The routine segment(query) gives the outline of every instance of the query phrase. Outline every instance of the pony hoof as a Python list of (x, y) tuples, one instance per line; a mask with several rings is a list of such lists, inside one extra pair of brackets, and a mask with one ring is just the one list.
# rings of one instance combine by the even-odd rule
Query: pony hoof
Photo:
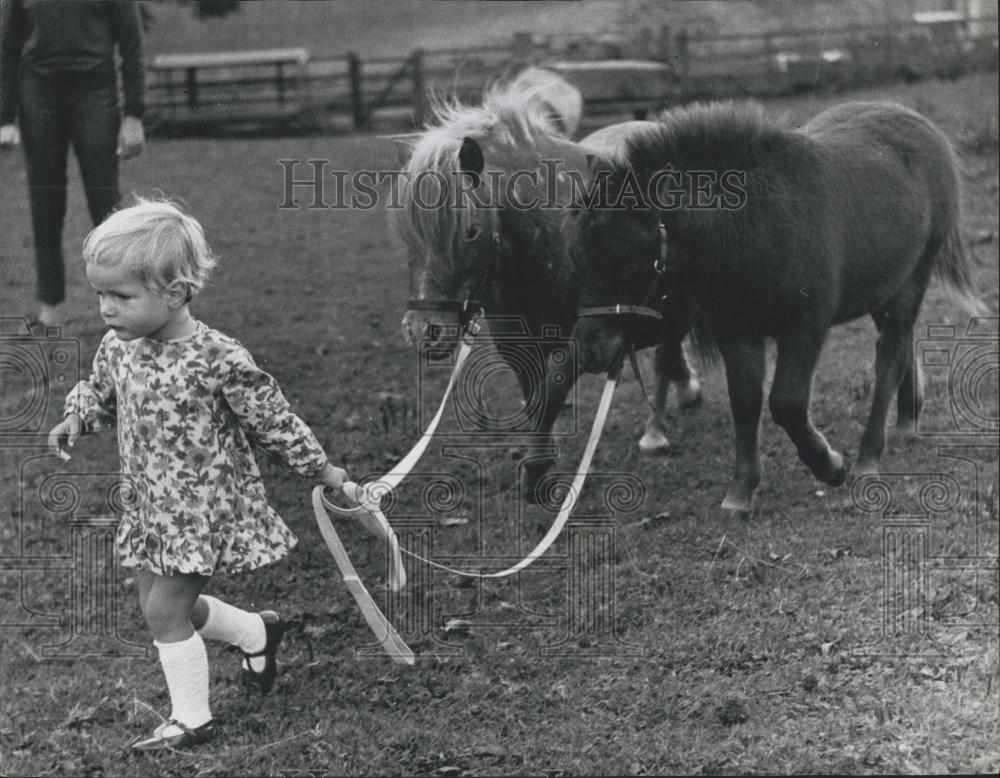
[(522, 487), (522, 496), (525, 501), (530, 504), (537, 504), (541, 501), (538, 488), (541, 481), (545, 475), (555, 464), (555, 459), (535, 459), (524, 464), (525, 476)]
[(678, 388), (678, 397), (679, 407), (686, 410), (700, 407), (703, 403), (703, 397), (700, 385), (698, 381), (693, 381), (682, 387)]
[(897, 422), (895, 431), (899, 436), (909, 438), (917, 435), (917, 427), (916, 420), (911, 418), (902, 418)]
[(737, 497), (727, 494), (722, 502), (721, 507), (735, 518), (749, 518), (753, 510), (753, 498)]
[(859, 460), (853, 468), (851, 472), (852, 478), (855, 479), (866, 476), (876, 476), (880, 473), (877, 460)]
[(830, 471), (827, 477), (820, 479), (832, 486), (838, 487), (844, 484), (851, 469), (851, 464), (844, 456), (834, 451), (831, 457), (831, 466)]
[(669, 452), (670, 444), (666, 436), (661, 432), (646, 432), (639, 441), (638, 446), (641, 453), (645, 455), (665, 455)]

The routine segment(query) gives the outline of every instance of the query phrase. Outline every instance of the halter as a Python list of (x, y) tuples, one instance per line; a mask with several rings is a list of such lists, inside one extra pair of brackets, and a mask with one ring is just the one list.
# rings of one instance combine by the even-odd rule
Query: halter
[(657, 226), (660, 239), (660, 256), (653, 264), (654, 274), (653, 281), (642, 302), (638, 305), (618, 303), (604, 306), (591, 306), (580, 308), (577, 314), (578, 318), (613, 315), (617, 316), (628, 315), (657, 319), (663, 319), (663, 314), (651, 306), (654, 302), (666, 299), (665, 289), (668, 260), (667, 231), (661, 219)]
[[(664, 314), (650, 306), (655, 302), (661, 302), (667, 298), (665, 287), (667, 279), (668, 257), (667, 230), (661, 218), (657, 225), (660, 241), (659, 257), (653, 263), (654, 275), (653, 280), (641, 304), (637, 305), (617, 303), (605, 306), (590, 306), (579, 309), (578, 318), (597, 316), (634, 316), (662, 320)], [(633, 337), (625, 331), (624, 336), (624, 343), (631, 367), (648, 405), (654, 414), (659, 413), (650, 399), (639, 368)]]
[(499, 271), (502, 257), (502, 243), (499, 231), (494, 229), (491, 236), (492, 259), (473, 294), (464, 300), (443, 298), (439, 299), (410, 299), (407, 304), (409, 310), (451, 312), (457, 314), (463, 331), (474, 335), (478, 330), (477, 320), (485, 315), (485, 307), (480, 298)]

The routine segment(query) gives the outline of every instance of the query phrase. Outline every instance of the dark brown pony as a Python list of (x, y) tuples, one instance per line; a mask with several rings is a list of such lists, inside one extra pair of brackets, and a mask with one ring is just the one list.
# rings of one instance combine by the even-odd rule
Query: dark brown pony
[[(631, 140), (626, 163), (606, 162), (595, 166), (607, 171), (607, 199), (578, 213), (572, 234), (582, 269), (581, 312), (615, 303), (630, 304), (654, 297), (662, 312), (677, 304), (697, 306), (695, 335), (716, 347), (724, 361), (736, 434), (736, 469), (722, 507), (749, 512), (761, 474), (757, 435), (762, 404), (766, 338), (777, 342), (777, 362), (768, 404), (773, 418), (789, 435), (800, 457), (818, 479), (833, 485), (843, 484), (851, 467), (811, 423), (808, 410), (812, 375), (830, 327), (869, 314), (877, 326), (876, 379), (871, 411), (860, 445), (856, 472), (876, 473), (885, 444), (888, 408), (898, 388), (898, 426), (912, 428), (921, 409), (920, 378), (913, 368), (912, 330), (931, 277), (941, 280), (970, 312), (980, 312), (971, 264), (962, 244), (959, 174), (955, 153), (943, 132), (922, 115), (896, 104), (851, 102), (823, 112), (800, 129), (786, 129), (767, 120), (757, 106), (727, 103), (699, 105), (674, 113), (658, 130)], [(607, 314), (580, 317), (574, 331), (584, 369), (597, 373), (620, 361), (626, 322)]]
[[(525, 423), (534, 433), (535, 449), (525, 460), (527, 498), (535, 498), (534, 485), (554, 460), (539, 453), (551, 450), (550, 433), (578, 372), (576, 361), (561, 354), (561, 366), (554, 369), (551, 354), (565, 347), (576, 316), (579, 272), (563, 236), (562, 223), (575, 181), (585, 178), (590, 153), (612, 157), (624, 152), (624, 139), (657, 127), (653, 122), (627, 122), (604, 128), (576, 143), (561, 132), (566, 122), (553, 123), (551, 104), (516, 82), (489, 88), (481, 105), (438, 104), (427, 129), (408, 138), (399, 209), (389, 210), (390, 225), (409, 262), (411, 302), (401, 325), (410, 345), (453, 345), (464, 322), (462, 305), (486, 312), (490, 327), (479, 337), (492, 339), (498, 354), (517, 375), (526, 406)], [(657, 409), (648, 422), (640, 446), (646, 452), (667, 447), (663, 409), (669, 383), (675, 385), (683, 406), (700, 402), (700, 387), (681, 346), (687, 328), (660, 333), (660, 340), (640, 344), (657, 347)], [(517, 327), (505, 334), (496, 323)], [(423, 195), (417, 187), (428, 185)]]

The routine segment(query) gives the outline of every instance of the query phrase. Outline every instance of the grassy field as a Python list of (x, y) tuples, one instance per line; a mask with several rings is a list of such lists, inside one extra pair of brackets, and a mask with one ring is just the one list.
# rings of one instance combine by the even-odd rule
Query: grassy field
[[(277, 607), (290, 623), (278, 684), (266, 702), (246, 697), (236, 682), (238, 654), (211, 645), (213, 710), (223, 723), (218, 741), (191, 754), (133, 755), (126, 746), (170, 711), (161, 673), (139, 614), (132, 580), (120, 574), (106, 608), (117, 620), (75, 630), (70, 513), (45, 501), (50, 478), (62, 475), (81, 490), (79, 514), (99, 514), (118, 457), (113, 434), (83, 439), (70, 462), (0, 441), (0, 775), (489, 775), (995, 772), (1000, 766), (998, 696), (998, 475), (996, 434), (959, 434), (948, 403), (948, 370), (929, 370), (926, 434), (889, 441), (883, 476), (893, 501), (879, 509), (875, 494), (826, 487), (810, 478), (784, 434), (765, 418), (760, 441), (766, 476), (751, 520), (732, 520), (718, 508), (732, 469), (732, 430), (722, 370), (699, 365), (707, 396), (696, 412), (670, 411), (673, 451), (667, 458), (641, 459), (635, 446), (646, 410), (634, 378), (624, 377), (577, 514), (545, 563), (513, 580), (466, 585), (454, 576), (409, 563), (410, 586), (400, 599), (376, 592), (419, 657), (415, 668), (398, 668), (378, 653), (319, 536), (308, 505), (310, 484), (269, 464), (264, 471), (273, 503), (301, 540), (291, 557), (254, 575), (214, 579), (212, 593), (243, 607)], [(212, 284), (193, 306), (196, 316), (241, 340), (279, 380), (291, 402), (355, 479), (385, 472), (409, 448), (444, 386), (446, 370), (418, 385), (419, 363), (398, 332), (408, 293), (402, 261), (388, 241), (383, 210), (283, 209), (282, 159), (327, 159), (330, 169), (397, 168), (393, 144), (373, 136), (316, 137), (158, 140), (124, 170), (124, 188), (182, 198), (203, 223), (221, 262)], [(407, 539), (430, 537), (435, 556), (513, 555), (537, 541), (552, 520), (552, 510), (518, 501), (518, 445), (459, 436), (452, 417), (445, 421), (449, 450), (433, 446), (389, 516)], [(831, 97), (789, 99), (766, 106), (796, 123), (839, 99), (890, 97), (927, 113), (953, 138), (962, 155), (967, 185), (965, 231), (979, 264), (979, 287), (994, 317), (998, 309), (998, 199), (997, 78), (990, 74)], [(860, 320), (833, 331), (816, 376), (812, 413), (833, 444), (853, 458), (867, 414), (873, 380), (874, 327)], [(21, 155), (2, 154), (0, 173), (7, 195), (0, 219), (3, 317), (31, 314), (33, 274)], [(79, 342), (86, 368), (103, 330), (77, 256), (88, 226), (75, 170), (67, 228), (69, 338)], [(934, 289), (923, 310), (919, 338), (959, 361), (967, 318)], [(560, 471), (571, 471), (580, 454), (602, 381), (587, 376), (559, 429), (581, 428), (560, 450)], [(343, 535), (366, 581), (382, 580), (382, 555), (361, 532), (346, 526)], [(976, 391), (987, 418), (997, 419), (997, 364), (988, 357)], [(5, 371), (1, 407), (5, 420), (24, 405), (25, 382)], [(910, 561), (887, 551), (882, 539), (925, 536)], [(44, 429), (58, 417), (61, 393), (53, 381)], [(117, 658), (48, 656), (89, 650), (136, 654)], [(955, 324), (956, 337), (926, 332), (930, 324)], [(892, 577), (915, 571), (927, 576), (920, 587)], [(440, 482), (456, 486), (453, 500), (432, 492)]]

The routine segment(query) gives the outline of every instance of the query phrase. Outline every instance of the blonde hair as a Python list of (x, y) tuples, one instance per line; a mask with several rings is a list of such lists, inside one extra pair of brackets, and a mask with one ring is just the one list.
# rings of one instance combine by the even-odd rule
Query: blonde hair
[(137, 198), (134, 205), (115, 211), (88, 234), (83, 246), (83, 259), (101, 265), (115, 265), (124, 261), (133, 266), (147, 288), (165, 291), (179, 282), (187, 286), (188, 301), (203, 288), (216, 261), (205, 239), (203, 229), (197, 220), (181, 211), (178, 206), (167, 200)]

